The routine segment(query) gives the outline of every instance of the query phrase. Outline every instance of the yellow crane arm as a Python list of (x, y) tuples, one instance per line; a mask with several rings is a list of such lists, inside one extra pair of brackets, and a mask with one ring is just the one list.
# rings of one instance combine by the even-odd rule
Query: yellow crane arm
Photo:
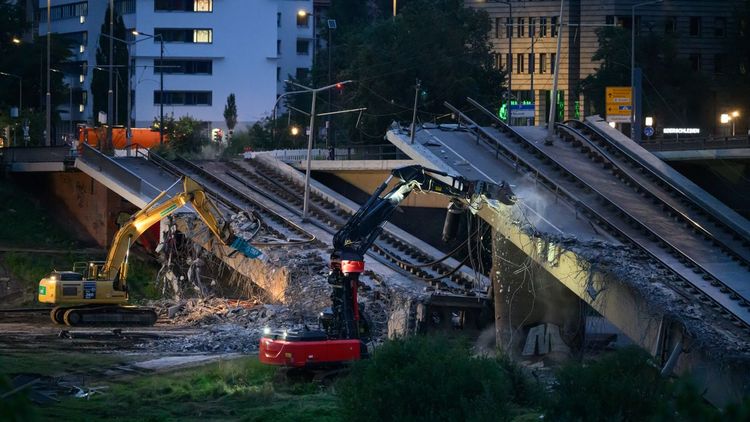
[(126, 224), (121, 227), (116, 234), (106, 260), (97, 278), (102, 279), (113, 280), (117, 289), (124, 290), (126, 283), (128, 264), (128, 256), (131, 245), (147, 230), (156, 223), (170, 215), (183, 206), (189, 203), (194, 207), (198, 214), (213, 234), (225, 244), (231, 245), (234, 238), (227, 222), (222, 218), (219, 210), (213, 201), (208, 198), (201, 186), (190, 178), (185, 177), (183, 183), (183, 191), (171, 198), (157, 205), (159, 201), (166, 195), (166, 191), (162, 192), (141, 210), (133, 215)]

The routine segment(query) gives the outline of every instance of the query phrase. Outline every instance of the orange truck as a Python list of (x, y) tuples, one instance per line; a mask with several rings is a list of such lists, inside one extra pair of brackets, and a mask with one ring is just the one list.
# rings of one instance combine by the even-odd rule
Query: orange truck
[[(150, 148), (159, 145), (160, 141), (160, 133), (149, 128), (131, 128), (132, 137), (131, 138), (131, 144), (144, 148)], [(97, 147), (100, 139), (105, 139), (107, 135), (107, 131), (106, 127), (93, 128), (80, 126), (78, 133), (78, 141), (89, 145), (93, 147)], [(116, 149), (123, 149), (127, 147), (125, 128), (121, 127), (114, 127), (112, 136), (113, 146)], [(167, 142), (167, 137), (165, 134), (164, 141)]]

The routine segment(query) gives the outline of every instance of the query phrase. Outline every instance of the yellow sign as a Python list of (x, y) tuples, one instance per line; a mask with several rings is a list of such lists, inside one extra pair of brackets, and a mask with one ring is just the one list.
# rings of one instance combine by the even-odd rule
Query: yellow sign
[(606, 87), (605, 102), (606, 100), (606, 121), (611, 122), (628, 123), (631, 121), (632, 107), (632, 91), (631, 87)]

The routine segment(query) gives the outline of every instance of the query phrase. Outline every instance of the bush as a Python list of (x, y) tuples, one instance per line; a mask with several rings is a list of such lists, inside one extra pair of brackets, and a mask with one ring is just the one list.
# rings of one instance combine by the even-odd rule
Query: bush
[(606, 356), (600, 360), (586, 364), (573, 364), (565, 367), (559, 371), (557, 387), (548, 414), (550, 420), (561, 421), (637, 421), (652, 420), (653, 416), (661, 412), (668, 397), (668, 386), (648, 354), (640, 348), (631, 347)]
[(391, 341), (378, 348), (371, 359), (358, 362), (354, 367), (350, 376), (340, 381), (337, 386), (339, 400), (346, 420), (371, 421), (398, 420), (420, 421), (469, 420), (475, 421), (490, 420), (495, 421), (510, 420), (513, 406), (510, 399), (514, 394), (507, 372), (493, 359), (472, 357), (468, 347), (463, 343), (443, 337), (430, 337), (418, 336), (402, 340)]

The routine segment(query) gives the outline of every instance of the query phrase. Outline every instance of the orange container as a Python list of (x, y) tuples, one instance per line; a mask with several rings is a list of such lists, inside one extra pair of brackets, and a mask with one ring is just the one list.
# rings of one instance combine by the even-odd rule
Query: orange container
[[(160, 133), (149, 128), (131, 128), (132, 137), (131, 144), (146, 148), (150, 148), (159, 145), (160, 139)], [(93, 128), (87, 127), (79, 128), (79, 142), (88, 144), (93, 147), (97, 147), (99, 143), (99, 139), (105, 139), (107, 132), (106, 127)], [(127, 144), (125, 133), (125, 128), (118, 127), (113, 129), (113, 147), (116, 149), (125, 149)], [(165, 136), (165, 142), (169, 139)]]

